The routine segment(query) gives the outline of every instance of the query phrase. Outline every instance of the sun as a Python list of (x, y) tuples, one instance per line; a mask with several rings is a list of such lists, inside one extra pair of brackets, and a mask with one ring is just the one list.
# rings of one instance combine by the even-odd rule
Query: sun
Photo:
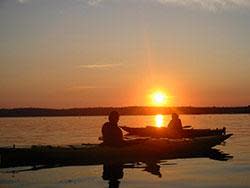
[(162, 106), (166, 104), (167, 102), (167, 96), (164, 92), (160, 91), (155, 91), (152, 95), (152, 104), (158, 106)]

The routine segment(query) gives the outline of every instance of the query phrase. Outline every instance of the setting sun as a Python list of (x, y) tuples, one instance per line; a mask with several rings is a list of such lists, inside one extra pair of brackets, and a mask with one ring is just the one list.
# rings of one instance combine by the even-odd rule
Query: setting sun
[(157, 91), (153, 93), (152, 96), (152, 101), (153, 105), (160, 106), (162, 106), (166, 104), (167, 100), (167, 95), (164, 93), (160, 91)]

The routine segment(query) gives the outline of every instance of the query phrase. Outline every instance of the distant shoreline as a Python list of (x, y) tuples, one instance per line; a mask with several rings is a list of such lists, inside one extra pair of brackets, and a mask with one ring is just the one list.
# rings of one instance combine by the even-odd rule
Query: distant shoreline
[(101, 116), (109, 114), (109, 112), (114, 110), (118, 111), (122, 115), (145, 115), (166, 114), (170, 114), (174, 112), (181, 114), (194, 114), (198, 115), (205, 114), (250, 114), (250, 105), (246, 106), (234, 107), (145, 107), (141, 106), (121, 107), (103, 107), (81, 108), (58, 109), (42, 108), (24, 108), (0, 109), (0, 117), (26, 117), (59, 116)]

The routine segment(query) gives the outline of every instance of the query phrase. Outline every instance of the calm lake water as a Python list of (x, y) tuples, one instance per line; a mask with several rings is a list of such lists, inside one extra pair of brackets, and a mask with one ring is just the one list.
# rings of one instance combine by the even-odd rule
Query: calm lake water
[[(227, 132), (235, 134), (225, 144), (215, 147), (224, 153), (229, 154), (232, 158), (226, 161), (222, 161), (204, 158), (177, 159), (162, 161), (155, 165), (159, 168), (157, 172), (149, 171), (146, 164), (138, 163), (132, 167), (128, 166), (123, 169), (123, 177), (120, 181), (119, 187), (139, 187), (143, 188), (150, 187), (218, 187), (250, 187), (250, 115), (182, 115), (181, 118), (184, 125), (191, 125), (195, 128), (216, 128), (227, 127)], [(106, 117), (39, 117), (35, 118), (0, 118), (0, 146), (10, 146), (14, 144), (18, 146), (24, 146), (37, 144), (52, 145), (57, 145), (87, 143), (99, 143), (98, 138), (101, 134), (100, 130), (102, 125), (107, 119)], [(98, 187), (109, 187), (108, 181), (103, 180), (102, 176), (103, 170), (103, 165), (98, 165), (94, 166), (74, 166), (51, 168), (32, 171), (21, 171), (31, 167), (20, 167), (16, 168), (0, 169), (0, 187), (89, 187), (93, 188)], [(165, 125), (170, 121), (170, 116), (123, 116), (120, 120), (120, 125), (136, 126), (141, 127), (148, 125), (153, 125), (158, 126)]]

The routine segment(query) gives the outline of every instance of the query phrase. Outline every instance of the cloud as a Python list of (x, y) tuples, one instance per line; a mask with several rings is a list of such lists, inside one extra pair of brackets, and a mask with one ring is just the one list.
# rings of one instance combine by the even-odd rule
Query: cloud
[(95, 69), (110, 68), (117, 67), (123, 65), (120, 63), (116, 64), (91, 64), (83, 65), (79, 65), (79, 68)]
[[(214, 10), (222, 8), (242, 7), (246, 6), (250, 7), (250, 0), (136, 0), (142, 2), (146, 2), (146, 3), (150, 1), (153, 2), (155, 2), (163, 4), (175, 4), (183, 6), (199, 7), (204, 8), (210, 10)], [(97, 5), (105, 1), (107, 2), (107, 0), (77, 0), (79, 1), (86, 2), (90, 5), (92, 6)], [(121, 3), (124, 0), (120, 0)], [(114, 2), (119, 2), (118, 0)], [(134, 0), (130, 1), (133, 2), (133, 1)]]
[[(139, 2), (144, 3), (153, 2), (160, 3), (164, 5), (174, 4), (182, 6), (191, 7), (198, 7), (210, 10), (215, 10), (223, 8), (243, 7), (250, 7), (250, 0), (137, 0)], [(111, 1), (103, 0), (71, 0), (73, 1), (77, 1), (81, 3), (85, 3), (90, 6), (95, 6), (101, 4), (99, 3), (108, 2), (113, 2), (110, 0)], [(17, 0), (19, 3), (24, 4), (31, 1), (35, 1), (33, 0)], [(121, 2), (125, 0), (114, 0), (112, 1), (117, 3)], [(134, 2), (135, 0), (131, 0), (127, 2)]]
[(82, 91), (80, 92), (90, 91), (94, 91), (102, 89), (110, 89), (110, 87), (97, 86), (89, 85), (75, 85), (67, 87), (65, 89), (66, 92), (77, 92)]
[(29, 2), (31, 0), (18, 0), (19, 3), (23, 4)]
[(89, 5), (94, 6), (102, 2), (104, 0), (89, 0), (87, 1)]
[(217, 10), (223, 8), (228, 8), (250, 6), (250, 1), (248, 0), (153, 0), (151, 1), (156, 1), (162, 4), (166, 4), (164, 5), (171, 4), (176, 4), (181, 6), (198, 7), (204, 8), (210, 10)]
[[(181, 6), (189, 8), (199, 8), (212, 11), (215, 11), (223, 9), (230, 9), (240, 7), (250, 8), (250, 0), (124, 0), (76, 0), (72, 0), (70, 1), (75, 1), (81, 3), (83, 3), (88, 6), (97, 6), (103, 3), (113, 2), (118, 3), (123, 3), (127, 1), (127, 3), (139, 2), (142, 3), (159, 3), (163, 5), (167, 6), (172, 4), (173, 5)], [(32, 1), (36, 1), (34, 0), (16, 0), (21, 4), (25, 4)]]
[[(104, 0), (73, 0), (76, 1), (86, 3), (91, 6), (97, 5), (98, 4), (102, 2)], [(17, 0), (18, 2), (22, 4), (32, 1), (35, 1), (33, 0)]]
[[(237, 7), (250, 7), (250, 0), (136, 0), (139, 1), (142, 3), (153, 2), (160, 3), (164, 5), (175, 4), (181, 6), (197, 8), (201, 8), (214, 11), (220, 9), (225, 9)], [(105, 2), (109, 2), (106, 0), (80, 0), (78, 1), (83, 1), (88, 3), (88, 5), (93, 6), (97, 5), (105, 1)], [(123, 0), (115, 1), (113, 2), (122, 2)], [(133, 2), (133, 0), (129, 1), (132, 2)]]
[(66, 89), (69, 90), (86, 90), (93, 89), (97, 89), (100, 87), (95, 86), (81, 85), (77, 86), (73, 86)]

